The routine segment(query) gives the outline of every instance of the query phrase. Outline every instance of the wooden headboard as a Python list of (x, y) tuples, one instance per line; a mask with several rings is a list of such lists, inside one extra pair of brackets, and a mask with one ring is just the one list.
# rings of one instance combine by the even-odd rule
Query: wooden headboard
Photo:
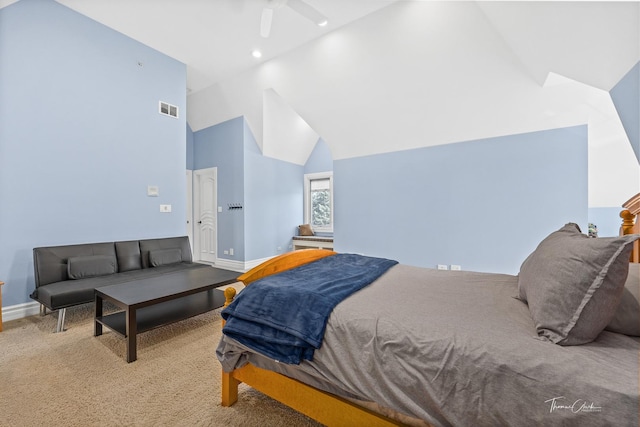
[[(620, 217), (623, 219), (620, 231), (620, 235), (635, 234), (640, 234), (640, 192), (623, 204), (624, 210), (620, 213)], [(630, 258), (631, 262), (640, 263), (640, 241), (636, 241)]]

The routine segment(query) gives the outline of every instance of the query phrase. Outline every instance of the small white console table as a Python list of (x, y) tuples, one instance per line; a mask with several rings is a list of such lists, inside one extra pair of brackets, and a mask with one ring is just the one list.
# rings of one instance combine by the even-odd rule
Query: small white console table
[(333, 237), (315, 236), (295, 236), (292, 238), (293, 246), (293, 250), (306, 249), (312, 248), (327, 249), (333, 250)]

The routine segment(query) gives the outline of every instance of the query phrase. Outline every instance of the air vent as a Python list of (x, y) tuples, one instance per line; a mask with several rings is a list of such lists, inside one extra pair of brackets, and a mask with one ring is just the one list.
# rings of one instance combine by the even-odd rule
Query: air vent
[(165, 115), (170, 116), (176, 118), (178, 118), (178, 107), (165, 102), (160, 101), (159, 104), (159, 113)]

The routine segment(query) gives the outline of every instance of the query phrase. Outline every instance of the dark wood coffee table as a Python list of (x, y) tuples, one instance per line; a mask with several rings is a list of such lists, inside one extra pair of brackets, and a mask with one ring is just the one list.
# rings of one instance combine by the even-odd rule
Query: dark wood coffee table
[[(235, 282), (240, 273), (211, 267), (203, 267), (169, 273), (132, 282), (100, 287), (95, 290), (95, 311), (94, 336), (101, 335), (103, 326), (126, 338), (127, 362), (134, 362), (137, 357), (137, 334), (198, 315), (223, 306), (225, 301), (223, 292), (214, 288)], [(103, 301), (109, 301), (124, 311), (104, 315), (103, 310)]]

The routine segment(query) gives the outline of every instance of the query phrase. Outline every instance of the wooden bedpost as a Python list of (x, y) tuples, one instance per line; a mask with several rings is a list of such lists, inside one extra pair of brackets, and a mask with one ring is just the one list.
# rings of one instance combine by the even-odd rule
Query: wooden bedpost
[[(224, 307), (226, 307), (232, 303), (235, 297), (237, 292), (235, 288), (231, 287), (229, 287), (224, 290), (225, 300)], [(224, 326), (224, 319), (222, 325)]]
[(635, 215), (633, 215), (630, 211), (625, 209), (626, 210), (624, 210), (620, 212), (620, 216), (623, 220), (621, 228), (621, 234), (623, 235), (632, 234), (633, 227), (634, 225)]
[[(620, 214), (620, 216), (623, 220), (620, 232), (621, 235), (634, 234), (640, 234), (640, 220), (638, 219), (640, 214), (640, 193), (639, 193), (623, 204), (624, 209)], [(632, 262), (640, 263), (640, 241), (636, 241), (629, 260)]]
[[(231, 373), (228, 373), (222, 370), (221, 384), (222, 388), (222, 406), (227, 407), (233, 405), (238, 399), (238, 387), (240, 383), (238, 380), (233, 377)], [(236, 291), (234, 287), (229, 287), (224, 290), (225, 300), (224, 308), (233, 302), (236, 295)], [(223, 318), (222, 323), (222, 327), (224, 327), (225, 322)]]

